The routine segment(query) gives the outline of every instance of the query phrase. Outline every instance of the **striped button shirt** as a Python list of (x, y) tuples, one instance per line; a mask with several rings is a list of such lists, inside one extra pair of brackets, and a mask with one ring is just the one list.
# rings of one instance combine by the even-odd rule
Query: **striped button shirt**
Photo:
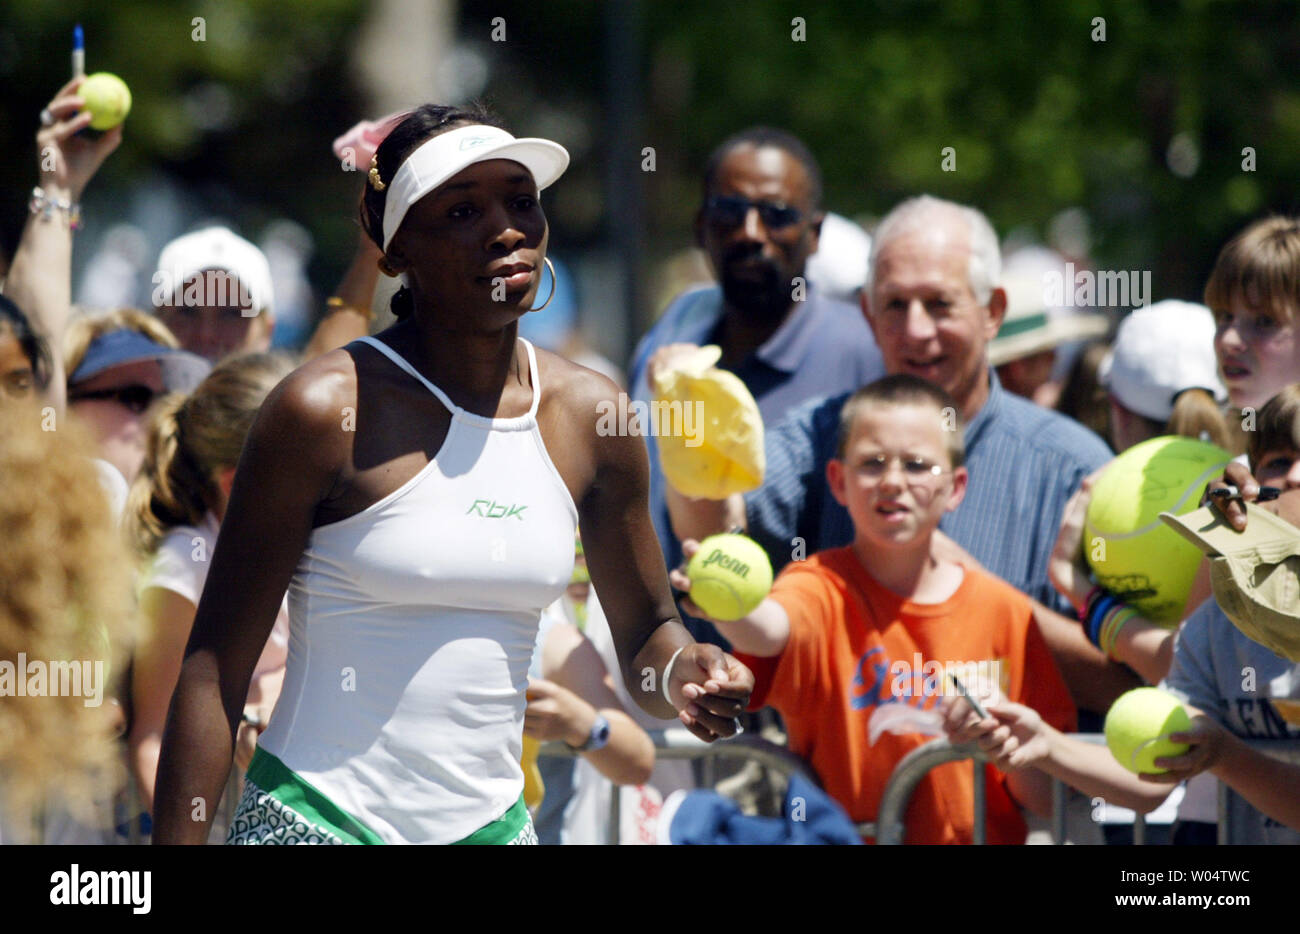
[[(966, 495), (958, 509), (945, 515), (939, 527), (991, 572), (1036, 600), (1067, 615), (1074, 615), (1069, 603), (1051, 587), (1047, 566), (1066, 503), (1084, 477), (1114, 456), (1099, 437), (1073, 420), (1003, 390), (991, 368), (989, 399), (965, 428), (966, 463), (970, 476)], [(768, 431), (765, 444), (767, 465), (764, 485), (745, 497), (749, 533), (768, 551), (776, 568), (787, 563), (802, 539), (805, 554), (851, 543), (854, 531), (847, 510), (835, 501), (825, 480), (826, 463), (834, 456), (840, 410), (849, 394), (805, 403)]]

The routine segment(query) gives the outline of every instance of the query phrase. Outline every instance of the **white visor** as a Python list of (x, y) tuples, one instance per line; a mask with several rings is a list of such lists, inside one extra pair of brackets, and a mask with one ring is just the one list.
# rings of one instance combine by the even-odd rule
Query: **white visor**
[(411, 153), (388, 185), (383, 223), (384, 247), (386, 251), (409, 209), (426, 195), (470, 165), (491, 159), (509, 159), (520, 163), (531, 172), (539, 190), (545, 189), (559, 178), (569, 163), (569, 153), (557, 143), (539, 138), (516, 138), (504, 130), (490, 126), (478, 124), (458, 128), (431, 138)]

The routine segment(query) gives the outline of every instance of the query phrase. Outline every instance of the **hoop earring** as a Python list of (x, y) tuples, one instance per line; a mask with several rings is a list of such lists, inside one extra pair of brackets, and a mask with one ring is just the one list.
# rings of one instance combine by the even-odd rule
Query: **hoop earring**
[(549, 258), (545, 256), (544, 261), (546, 266), (551, 272), (553, 283), (552, 289), (546, 300), (542, 305), (528, 309), (529, 312), (539, 311), (545, 308), (555, 296), (558, 284), (558, 279), (556, 275), (555, 269)]

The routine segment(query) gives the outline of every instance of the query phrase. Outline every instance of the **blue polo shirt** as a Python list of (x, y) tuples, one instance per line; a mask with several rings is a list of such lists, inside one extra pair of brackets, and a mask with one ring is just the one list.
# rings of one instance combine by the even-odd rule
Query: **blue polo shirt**
[[(859, 306), (824, 296), (809, 286), (806, 297), (772, 336), (732, 372), (743, 381), (755, 399), (766, 426), (779, 423), (792, 409), (810, 399), (848, 393), (884, 375), (883, 360)], [(646, 374), (647, 361), (657, 349), (671, 343), (714, 344), (723, 318), (723, 299), (719, 285), (693, 287), (674, 299), (636, 348), (628, 375), (633, 399), (644, 402), (653, 400)], [(665, 480), (661, 471), (655, 438), (646, 437), (650, 461), (650, 511), (668, 568), (681, 563), (680, 545), (673, 534), (664, 496)]]
[[(1003, 390), (995, 372), (990, 368), (990, 393), (985, 404), (965, 428), (964, 436), (969, 482), (963, 503), (940, 521), (940, 528), (992, 573), (1048, 607), (1072, 617), (1074, 610), (1050, 585), (1047, 568), (1065, 505), (1084, 477), (1114, 457), (1104, 441), (1077, 422)], [(808, 402), (766, 432), (766, 474), (763, 486), (745, 496), (749, 534), (765, 548), (777, 569), (788, 562), (801, 537), (806, 554), (852, 543), (854, 530), (847, 510), (833, 499), (824, 476), (827, 462), (834, 457), (840, 411), (849, 394)]]

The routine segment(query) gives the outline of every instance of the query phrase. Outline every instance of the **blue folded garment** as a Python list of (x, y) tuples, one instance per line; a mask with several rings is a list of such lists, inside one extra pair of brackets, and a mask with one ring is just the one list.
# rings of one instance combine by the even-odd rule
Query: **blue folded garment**
[(853, 822), (839, 804), (806, 778), (796, 775), (791, 778), (783, 809), (783, 817), (776, 818), (745, 816), (734, 801), (713, 791), (696, 790), (687, 794), (672, 817), (669, 836), (673, 845), (735, 844), (740, 845), (861, 845), (862, 841)]

